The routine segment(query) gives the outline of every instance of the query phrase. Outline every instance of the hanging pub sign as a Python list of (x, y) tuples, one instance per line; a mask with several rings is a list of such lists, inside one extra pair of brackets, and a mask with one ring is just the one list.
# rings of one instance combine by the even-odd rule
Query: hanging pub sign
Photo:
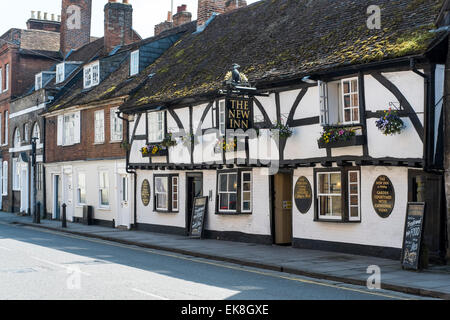
[(408, 203), (407, 208), (406, 219), (404, 231), (404, 238), (403, 243), (401, 260), (402, 268), (407, 269), (412, 269), (417, 270), (421, 267), (420, 263), (421, 245), (424, 225), (425, 203)]
[(394, 208), (395, 202), (395, 191), (392, 183), (388, 177), (384, 175), (380, 175), (376, 180), (373, 186), (372, 193), (372, 200), (373, 206), (376, 212), (380, 217), (385, 218), (389, 217), (392, 212)]
[(148, 180), (146, 179), (142, 182), (141, 191), (141, 199), (144, 206), (148, 206), (150, 201), (150, 185)]
[(253, 99), (249, 98), (235, 97), (227, 97), (226, 100), (226, 128), (234, 130), (241, 129), (245, 131), (253, 127)]
[(311, 185), (306, 177), (302, 176), (300, 177), (299, 177), (295, 185), (294, 196), (295, 203), (297, 208), (302, 214), (306, 214), (309, 210), (312, 204), (312, 190)]

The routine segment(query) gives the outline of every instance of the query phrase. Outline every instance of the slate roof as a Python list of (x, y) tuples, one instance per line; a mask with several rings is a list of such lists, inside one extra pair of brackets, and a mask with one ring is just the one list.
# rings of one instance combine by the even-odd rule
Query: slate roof
[[(430, 31), (445, 0), (263, 0), (241, 9), (217, 16), (203, 32), (185, 36), (152, 65), (145, 70), (144, 75), (154, 74), (120, 109), (124, 111), (186, 101), (194, 101), (201, 96), (214, 95), (221, 87), (226, 73), (234, 62), (241, 66), (240, 71), (246, 74), (252, 83), (258, 86), (288, 79), (294, 79), (317, 72), (353, 65), (357, 65), (409, 56), (423, 55), (439, 35)], [(370, 30), (367, 26), (367, 8), (371, 5), (380, 5), (382, 22), (381, 30)]]
[[(98, 85), (87, 90), (83, 88), (83, 78), (78, 79), (74, 86), (52, 105), (48, 107), (48, 112), (60, 110), (77, 105), (83, 105), (115, 98), (125, 96), (134, 90), (148, 78), (148, 74), (142, 72), (134, 77), (130, 77), (129, 62), (131, 52), (139, 48), (141, 57), (145, 57), (147, 61), (147, 65), (152, 63), (158, 58), (183, 35), (186, 33), (193, 33), (196, 29), (196, 22), (191, 22), (163, 32), (157, 36), (151, 37), (135, 43), (119, 48), (114, 55), (119, 57), (120, 65), (109, 72), (109, 75)], [(109, 57), (103, 55), (102, 59), (108, 59)]]

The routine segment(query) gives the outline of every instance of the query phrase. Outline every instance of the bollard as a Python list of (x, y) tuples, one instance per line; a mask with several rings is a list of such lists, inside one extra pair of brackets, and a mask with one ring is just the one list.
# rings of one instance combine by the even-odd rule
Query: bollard
[(40, 224), (41, 214), (40, 207), (41, 203), (39, 202), (37, 202), (35, 211), (36, 217), (36, 223), (39, 224)]
[(67, 228), (66, 213), (66, 209), (67, 205), (64, 203), (62, 205), (63, 214), (62, 212), (62, 228)]

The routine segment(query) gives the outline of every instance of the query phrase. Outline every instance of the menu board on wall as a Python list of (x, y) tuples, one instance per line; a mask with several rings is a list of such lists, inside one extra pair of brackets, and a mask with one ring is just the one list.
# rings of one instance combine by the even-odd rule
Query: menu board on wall
[(311, 207), (312, 203), (312, 190), (311, 185), (306, 177), (302, 176), (303, 177), (299, 177), (295, 185), (294, 196), (295, 203), (297, 208), (302, 214), (306, 214), (308, 212)]
[(385, 218), (389, 217), (392, 212), (394, 208), (395, 202), (395, 192), (394, 187), (390, 179), (384, 175), (380, 175), (376, 180), (373, 186), (372, 193), (372, 203), (375, 210), (380, 217)]
[(413, 269), (418, 270), (420, 267), (420, 262), (421, 244), (423, 232), (424, 222), (425, 207), (425, 203), (408, 203), (407, 207), (406, 220), (405, 224), (403, 245), (401, 262), (403, 268)]
[(193, 209), (191, 220), (190, 233), (190, 237), (195, 238), (202, 238), (203, 234), (205, 219), (207, 212), (208, 201), (208, 197), (198, 197), (194, 199)]
[(146, 179), (142, 182), (141, 191), (141, 199), (144, 206), (148, 206), (150, 201), (150, 185), (148, 180)]

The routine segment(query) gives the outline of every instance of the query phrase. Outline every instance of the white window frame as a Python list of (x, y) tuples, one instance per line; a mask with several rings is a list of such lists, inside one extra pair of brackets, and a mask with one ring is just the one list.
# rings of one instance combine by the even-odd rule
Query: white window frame
[[(338, 198), (342, 204), (342, 198), (343, 194), (342, 189), (342, 172), (338, 171), (330, 171), (328, 172), (317, 172), (317, 197), (318, 209), (317, 218), (320, 220), (343, 220), (344, 213), (343, 211), (344, 209), (341, 204), (341, 210), (340, 215), (333, 215), (333, 212), (331, 212), (331, 215), (321, 215), (321, 204), (320, 197), (334, 198)], [(335, 193), (331, 193), (331, 175), (338, 174), (340, 178), (341, 184), (341, 190), (339, 194)], [(328, 175), (329, 184), (327, 193), (320, 193), (320, 175)], [(331, 204), (331, 211), (333, 207)]]
[(223, 101), (219, 101), (219, 107), (218, 118), (220, 135), (225, 136), (226, 132), (226, 107), (224, 99)]
[(35, 91), (37, 91), (41, 89), (42, 89), (43, 85), (42, 82), (43, 84), (43, 76), (42, 72), (35, 75)]
[(128, 182), (129, 184), (129, 179), (127, 175), (123, 175), (121, 176), (122, 192), (122, 197), (121, 201), (127, 203), (129, 202), (129, 195), (128, 193), (129, 189)]
[(2, 93), (3, 87), (3, 68), (0, 68), (0, 93)]
[(110, 109), (110, 136), (111, 142), (118, 142), (122, 141), (123, 137), (123, 120), (118, 117), (117, 113), (116, 112), (120, 109), (117, 107)]
[(165, 112), (163, 111), (159, 111), (157, 112), (149, 112), (148, 115), (148, 140), (150, 143), (154, 143), (161, 142), (164, 140), (165, 130)]
[(65, 63), (61, 63), (56, 66), (56, 78), (55, 83), (57, 84), (62, 83), (65, 79)]
[(5, 120), (4, 137), (4, 145), (8, 145), (9, 141), (8, 131), (9, 119), (9, 112), (7, 111), (5, 111)]
[(85, 89), (90, 88), (99, 84), (100, 80), (100, 66), (99, 61), (96, 61), (84, 67), (83, 76), (84, 81), (83, 81)]
[(12, 190), (15, 191), (20, 191), (21, 186), (20, 185), (20, 167), (19, 163), (18, 158), (13, 158), (12, 161), (12, 168), (13, 183)]
[(130, 59), (130, 76), (135, 76), (133, 75), (139, 74), (139, 50), (138, 50), (131, 52)]
[(75, 140), (75, 114), (71, 113), (69, 114), (65, 114), (63, 117), (63, 145), (67, 146), (69, 145), (73, 145)]
[(13, 148), (19, 148), (21, 147), (21, 143), (22, 141), (19, 128), (18, 127), (14, 130), (13, 137)]
[[(241, 181), (240, 185), (241, 189), (241, 212), (247, 213), (252, 212), (253, 206), (253, 194), (252, 190), (253, 186), (253, 176), (251, 171), (242, 171), (241, 174)], [(250, 174), (250, 181), (244, 181), (244, 174)], [(250, 183), (250, 187), (248, 191), (244, 190), (244, 186), (246, 183)], [(244, 194), (248, 194), (246, 193), (250, 194), (250, 200), (244, 200)], [(249, 209), (245, 210), (244, 207), (244, 203), (246, 202), (250, 203), (249, 204)]]
[(57, 116), (57, 146), (71, 146), (80, 143), (81, 139), (81, 111), (63, 114)]
[(32, 138), (36, 137), (37, 138), (36, 143), (37, 145), (40, 144), (41, 140), (41, 136), (40, 129), (38, 122), (35, 122), (33, 126), (32, 133)]
[[(99, 173), (99, 185), (98, 189), (99, 195), (99, 208), (109, 209), (111, 201), (110, 200), (109, 172), (105, 170), (100, 170)], [(107, 197), (108, 203), (103, 205), (102, 200), (102, 192), (105, 190), (107, 193)]]
[[(154, 188), (155, 196), (155, 206), (156, 210), (161, 211), (169, 211), (169, 181), (168, 176), (155, 176), (154, 180), (155, 184)], [(158, 195), (164, 195), (166, 196), (166, 200), (165, 207), (161, 207), (159, 202), (158, 199)], [(159, 191), (157, 187), (158, 185), (157, 181), (159, 180), (161, 181), (161, 185), (164, 186), (163, 180), (164, 181), (165, 179), (165, 185), (166, 189), (164, 193), (164, 191)]]
[(3, 130), (2, 132), (3, 126), (3, 121), (2, 123), (3, 118), (3, 115), (0, 111), (0, 145), (4, 144), (3, 143), (3, 138), (2, 140), (3, 134)]
[(2, 172), (2, 196), (7, 196), (8, 194), (8, 163), (7, 161), (3, 161)]
[(5, 67), (5, 88), (3, 92), (7, 92), (9, 89), (9, 73), (10, 69), (9, 64), (6, 64)]
[[(171, 197), (172, 211), (174, 212), (178, 212), (179, 210), (179, 176), (172, 176), (171, 179), (172, 179), (171, 192), (170, 199)], [(176, 204), (175, 206), (173, 205)], [(175, 196), (176, 194), (176, 198)]]
[[(228, 190), (229, 188), (229, 176), (233, 175), (236, 176), (236, 182), (238, 182), (238, 176), (239, 178), (238, 172), (225, 172), (223, 173), (219, 173), (218, 176), (218, 211), (221, 212), (226, 213), (228, 212), (233, 213), (237, 212), (238, 191), (239, 191), (237, 186), (236, 190)], [(229, 208), (225, 209), (221, 209), (221, 196), (222, 194), (226, 194), (228, 199), (227, 203)], [(236, 209), (230, 209), (230, 196), (235, 193), (236, 199)], [(221, 179), (222, 175), (227, 177), (226, 184), (226, 191), (222, 190), (221, 189)]]
[[(87, 204), (86, 181), (86, 174), (84, 171), (80, 171), (79, 173), (78, 171), (77, 182), (77, 202), (79, 206), (85, 205)], [(81, 201), (81, 193), (82, 189), (84, 192), (84, 201)]]
[(105, 123), (104, 110), (99, 110), (94, 112), (94, 143), (99, 144), (104, 143), (105, 141)]
[[(360, 85), (357, 77), (353, 77), (353, 78), (342, 79), (341, 82), (341, 90), (340, 95), (341, 93), (342, 108), (341, 106), (342, 118), (343, 124), (351, 124), (356, 123), (356, 124), (360, 123), (360, 106), (359, 89), (359, 85)], [(351, 96), (356, 95), (358, 100), (358, 106), (353, 106), (353, 101)], [(345, 107), (345, 99), (346, 95), (350, 97), (350, 107)], [(350, 121), (345, 121), (345, 112), (346, 110), (350, 110)], [(353, 112), (354, 108), (358, 110), (358, 118), (357, 120), (353, 119)], [(344, 93), (344, 86), (345, 82), (349, 84), (349, 93)], [(352, 90), (354, 89), (352, 84), (356, 79), (356, 83), (357, 87), (356, 91)]]
[[(347, 181), (348, 187), (348, 217), (349, 221), (360, 221), (361, 219), (361, 200), (360, 175), (360, 171), (354, 170), (350, 170), (352, 171), (348, 171)], [(355, 194), (351, 194), (351, 186), (354, 185), (357, 187), (357, 191), (358, 203), (357, 205), (352, 205), (351, 202), (351, 197), (356, 195)], [(352, 217), (351, 214), (351, 208), (356, 208), (354, 207), (358, 208), (358, 216), (356, 217)], [(350, 176), (352, 172), (357, 174), (357, 182), (351, 182)]]
[(322, 126), (327, 125), (329, 124), (329, 120), (328, 99), (328, 87), (327, 83), (322, 81), (318, 81), (319, 92), (320, 106), (320, 123)]

